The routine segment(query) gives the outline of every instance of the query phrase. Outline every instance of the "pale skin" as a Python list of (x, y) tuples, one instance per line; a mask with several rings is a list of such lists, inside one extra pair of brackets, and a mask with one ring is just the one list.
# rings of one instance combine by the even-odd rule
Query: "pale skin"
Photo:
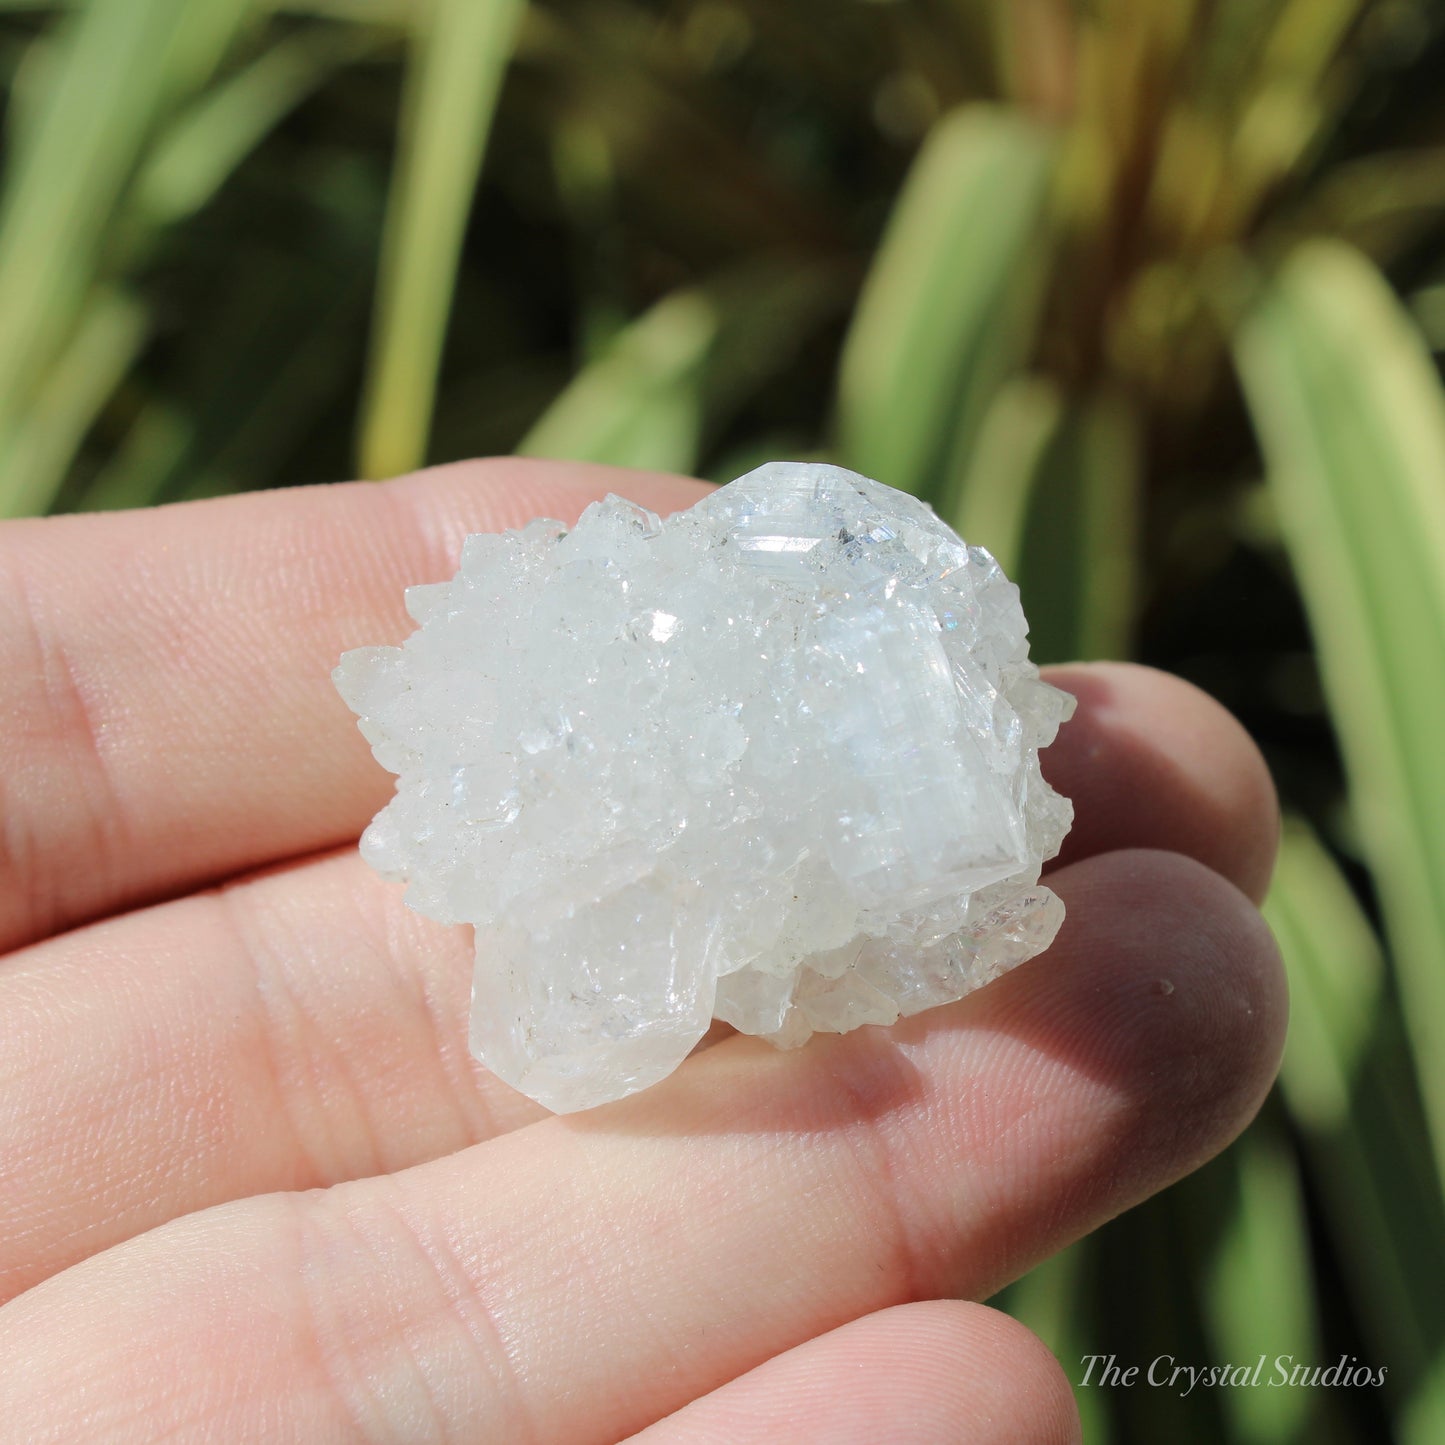
[(583, 1115), (554, 1119), (489, 1076), (465, 1050), (470, 935), (414, 916), (355, 856), (356, 835), (390, 791), (327, 675), (344, 648), (405, 637), (402, 587), (451, 575), (462, 535), (549, 514), (567, 520), (610, 489), (665, 512), (696, 499), (699, 483), (591, 467), (500, 461), (458, 464), (382, 486), (315, 488), (118, 515), (12, 522), (0, 527), (0, 960), (0, 1441), (595, 1442), (1062, 1442), (1078, 1438), (1077, 1416), (1063, 1369), (1021, 1325), (975, 1301), (1219, 1152), (1251, 1119), (1277, 1068), (1286, 1011), (1279, 961), (1257, 910), (1276, 846), (1276, 803), (1265, 766), (1237, 723), (1189, 685), (1131, 666), (1057, 669), (1051, 679), (1080, 695), (1079, 715), (1046, 757), (1046, 774), (1077, 802), (1078, 824), (1050, 878), (1070, 913), (1050, 952), (956, 1006), (783, 1053), (738, 1036), (715, 1043), (657, 1088)]

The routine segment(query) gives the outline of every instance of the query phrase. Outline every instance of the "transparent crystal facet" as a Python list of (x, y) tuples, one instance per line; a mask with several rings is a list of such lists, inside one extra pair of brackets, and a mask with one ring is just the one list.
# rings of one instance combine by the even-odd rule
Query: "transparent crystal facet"
[(644, 1088), (673, 1071), (716, 1017), (785, 1046), (914, 1013), (958, 998), (1046, 947), (1062, 922), (1062, 903), (1037, 879), (1071, 824), (1072, 807), (1043, 781), (1037, 756), (1071, 712), (1074, 700), (1038, 678), (1016, 590), (986, 551), (966, 545), (919, 500), (834, 466), (773, 462), (666, 521), (616, 496), (590, 507), (570, 532), (554, 521), (466, 541), (456, 578), (407, 592), (418, 630), (401, 646), (349, 651), (333, 676), (380, 761), (398, 775), (396, 796), (365, 833), (362, 854), (383, 876), (407, 882), (407, 903), (442, 922), (477, 925), (471, 1047), (502, 1078), (558, 1112), (585, 1108)]

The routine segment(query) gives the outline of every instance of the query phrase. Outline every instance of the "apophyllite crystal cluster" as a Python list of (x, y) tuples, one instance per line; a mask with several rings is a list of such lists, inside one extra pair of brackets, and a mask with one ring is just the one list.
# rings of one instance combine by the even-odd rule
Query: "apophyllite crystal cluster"
[(543, 520), (511, 533), (468, 537), (453, 581), (409, 589), (406, 606), (420, 627), (403, 645), (347, 652), (334, 677), (382, 765), (398, 775), (396, 795), (363, 836), (362, 854), (385, 877), (407, 882), (406, 902), (438, 921), (476, 925), (471, 1047), (498, 1076), (558, 1112), (585, 1108), (650, 1086), (677, 1067), (716, 1018), (787, 1047), (955, 1000), (1047, 946), (1062, 920), (1062, 903), (1037, 880), (1071, 823), (1071, 806), (1041, 778), (1038, 757), (1074, 704), (1031, 665), (1018, 593), (986, 550), (967, 546), (918, 499), (830, 465), (773, 462), (666, 520), (615, 496), (588, 508), (574, 528)]

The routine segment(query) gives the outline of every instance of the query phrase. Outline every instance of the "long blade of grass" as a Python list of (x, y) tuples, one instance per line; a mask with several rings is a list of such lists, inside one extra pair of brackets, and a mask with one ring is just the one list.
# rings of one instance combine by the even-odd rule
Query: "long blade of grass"
[[(239, 70), (159, 129), (158, 140), (139, 149), (135, 178), (116, 201), (107, 233), (110, 254), (130, 259), (162, 229), (203, 206), (250, 150), (296, 104), (338, 66), (376, 46), (375, 33), (330, 27), (303, 31), (284, 40)], [(84, 436), (138, 350), (146, 325), (138, 304), (114, 289), (104, 289), (93, 298), (51, 366), (36, 366), (36, 390), (0, 441), (0, 473), (5, 479), (8, 512), (40, 511), (52, 504)], [(232, 31), (212, 24), (191, 32), (171, 81), (174, 89), (217, 64)]]
[(1427, 345), (1436, 353), (1445, 351), (1445, 284), (1435, 283), (1424, 286), (1416, 291), (1410, 299), (1410, 311), (1415, 324), (1419, 327)]
[(114, 447), (76, 501), (75, 510), (87, 512), (133, 508), (154, 503), (167, 479), (182, 465), (194, 444), (195, 426), (191, 417), (176, 407), (154, 401), (142, 410), (120, 443)]
[[(105, 230), (146, 140), (159, 117), (181, 92), (203, 79), (227, 48), (248, 11), (248, 0), (220, 0), (200, 6), (185, 0), (95, 0), (67, 21), (48, 63), (48, 83), (27, 131), (28, 141), (12, 159), (0, 213), (0, 453), (14, 446), (12, 432), (58, 351), (65, 345), (89, 290)], [(15, 513), (19, 502), (6, 478), (0, 476), (0, 512)]]
[(375, 269), (364, 245), (337, 246), (326, 228), (318, 227), (278, 255), (238, 256), (229, 271), (226, 297), (208, 310), (205, 334), (173, 338), (173, 367), (185, 376), (184, 384), (157, 385), (149, 375), (138, 376), (128, 398), (139, 407), (133, 425), (113, 447), (78, 501), (83, 506), (133, 507), (246, 488), (297, 472), (293, 458), (353, 357), (356, 327), (364, 322)]
[(149, 320), (145, 308), (129, 294), (111, 288), (92, 299), (69, 343), (33, 394), (23, 416), (11, 430), (0, 453), (0, 476), (5, 479), (6, 504), (12, 515), (39, 514), (50, 508), (94, 416), (121, 380), (146, 338)]
[(292, 110), (323, 84), (336, 70), (378, 48), (381, 38), (367, 30), (327, 26), (309, 28), (283, 39), (205, 93), (170, 124), (146, 156), (129, 195), (140, 222), (152, 229), (171, 224), (203, 208), (246, 155)]
[(1402, 1070), (1394, 999), (1385, 986), (1385, 962), (1379, 941), (1342, 873), (1306, 823), (1291, 817), (1284, 825), (1279, 860), (1264, 911), (1280, 944), (1291, 985), (1291, 1019), (1280, 1082), (1285, 1104), (1299, 1131), (1338, 1256), (1344, 1267), (1352, 1314), (1379, 1357), (1391, 1369), (1390, 1388), (1413, 1424), (1400, 1436), (1414, 1445), (1445, 1439), (1445, 1400), (1431, 1383), (1445, 1377), (1445, 1315), (1434, 1283), (1445, 1269), (1445, 1222), (1422, 1124), (1400, 1107), (1413, 1091), (1408, 1065)]
[(46, 98), (53, 86), (55, 59), (68, 37), (66, 26), (54, 18), (47, 27), (38, 31), (23, 42), (11, 36), (6, 58), (8, 74), (4, 88), (3, 128), (0, 132), (3, 148), (0, 157), (8, 168), (18, 156), (26, 154), (32, 145), (39, 115), (44, 111)]
[(1225, 214), (1218, 223), (1225, 234), (1239, 234), (1277, 181), (1300, 163), (1334, 117), (1326, 77), (1344, 41), (1366, 6), (1366, 0), (1285, 0), (1264, 42), (1242, 64), (1242, 75), (1232, 87), (1240, 117), (1232, 138), (1231, 184), (1220, 193)]
[(786, 368), (819, 324), (845, 305), (850, 291), (845, 273), (812, 258), (777, 258), (734, 267), (701, 286), (672, 293), (612, 336), (561, 393), (517, 448), (521, 453), (695, 473), (700, 462), (704, 432), (715, 434), (763, 385)]
[(969, 542), (986, 547), (1010, 576), (1017, 571), (1028, 510), (1035, 486), (1063, 421), (1063, 402), (1056, 385), (1042, 378), (1026, 374), (1003, 384), (984, 414), (960, 499), (944, 518)]
[(1336, 167), (1319, 182), (1300, 204), (1292, 224), (1300, 230), (1329, 234), (1358, 247), (1384, 266), (1408, 251), (1429, 229), (1438, 225), (1445, 210), (1445, 148), (1433, 146), (1373, 154)]
[(424, 460), (458, 259), (487, 137), (524, 0), (438, 0), (418, 17), (404, 103), (400, 149), (385, 226), (372, 345), (360, 426), (359, 463), (361, 476), (378, 478), (414, 469)]
[(600, 357), (577, 375), (517, 447), (518, 454), (562, 459), (595, 461), (648, 469), (691, 473), (697, 466), (704, 410), (703, 391), (706, 364), (718, 335), (719, 317), (715, 306), (697, 290), (672, 293), (618, 333)]
[(1240, 333), (1238, 355), (1247, 398), (1264, 448), (1269, 477), (1316, 640), (1325, 686), (1346, 759), (1352, 802), (1381, 893), (1440, 1175), (1445, 1181), (1445, 808), (1445, 750), (1439, 745), (1445, 690), (1445, 401), (1430, 358), (1384, 280), (1360, 255), (1337, 243), (1312, 242), (1293, 253)]
[(1083, 415), (1080, 437), (1079, 482), (1082, 505), (1080, 550), (1084, 558), (1077, 656), (1081, 658), (1117, 658), (1131, 655), (1134, 615), (1138, 600), (1138, 548), (1142, 444), (1139, 419), (1123, 397), (1106, 394), (1098, 397)]
[(912, 168), (865, 286), (843, 352), (840, 375), (840, 439), (847, 464), (892, 485), (923, 495), (939, 491), (950, 456), (967, 456), (971, 433), (996, 384), (1021, 363), (1032, 337), (1023, 297), (1032, 290), (1054, 151), (1048, 133), (1009, 110), (979, 105), (953, 111), (935, 126)]
[(1045, 662), (1130, 656), (1137, 594), (1137, 536), (1141, 440), (1137, 415), (1120, 397), (1103, 393), (1072, 404), (1036, 454), (1034, 477), (1020, 480), (1006, 475), (978, 479), (979, 487), (1020, 487), (1030, 499), (1018, 557), (1018, 577), (1030, 618), (1033, 656)]
[(1286, 0), (1260, 55), (1259, 65), (1266, 78), (1285, 77), (1305, 89), (1315, 89), (1335, 57), (1341, 44), (1366, 4), (1366, 0)]
[(1291, 1114), (1306, 1128), (1317, 1133), (1339, 1128), (1348, 1122), (1358, 1067), (1376, 1025), (1384, 981), (1385, 963), (1380, 943), (1343, 876), (1307, 824), (1293, 816), (1285, 821), (1275, 874), (1264, 911), (1280, 943), (1292, 984), (1290, 1024), (1280, 1080)]
[(710, 279), (701, 289), (719, 315), (718, 343), (708, 365), (707, 406), (709, 422), (718, 424), (774, 377), (788, 374), (823, 321), (844, 315), (852, 300), (855, 280), (847, 268), (810, 253), (761, 257), (737, 265)]
[[(1236, 1197), (1205, 1284), (1204, 1308), (1218, 1359), (1260, 1371), (1260, 1380), (1273, 1381), (1274, 1360), (1286, 1354), (1301, 1362), (1318, 1360), (1317, 1303), (1312, 1286), (1307, 1224), (1297, 1168), (1277, 1127), (1262, 1117), (1232, 1149)], [(1221, 1403), (1231, 1427), (1229, 1438), (1243, 1445), (1274, 1445), (1304, 1438), (1313, 1403), (1307, 1390), (1266, 1386), (1234, 1387), (1221, 1391)]]
[(1399, 1413), (1396, 1429), (1402, 1445), (1437, 1445), (1445, 1435), (1445, 1352), (1441, 1352), (1421, 1387)]

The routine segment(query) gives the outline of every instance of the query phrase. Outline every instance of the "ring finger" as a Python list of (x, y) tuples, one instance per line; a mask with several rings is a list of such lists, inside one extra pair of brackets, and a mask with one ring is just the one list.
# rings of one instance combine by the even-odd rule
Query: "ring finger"
[(915, 1298), (987, 1295), (1044, 1255), (1198, 1165), (1246, 1124), (1271, 1081), (1283, 1035), (1284, 993), (1272, 942), (1247, 899), (1215, 873), (1176, 854), (1116, 852), (1068, 867), (1056, 876), (1070, 915), (1056, 948), (966, 1000), (887, 1030), (862, 1030), (783, 1055), (742, 1037), (708, 1050), (659, 1087), (585, 1115), (550, 1120), (404, 1172), (315, 1193), (252, 1198), (172, 1222), (46, 1281), (0, 1310), (0, 1357), (9, 1361), (9, 1429), (26, 1441), (204, 1430), (223, 1439), (274, 1438), (278, 1420), (297, 1438), (608, 1440), (641, 1428), (771, 1358), (850, 1320)]

